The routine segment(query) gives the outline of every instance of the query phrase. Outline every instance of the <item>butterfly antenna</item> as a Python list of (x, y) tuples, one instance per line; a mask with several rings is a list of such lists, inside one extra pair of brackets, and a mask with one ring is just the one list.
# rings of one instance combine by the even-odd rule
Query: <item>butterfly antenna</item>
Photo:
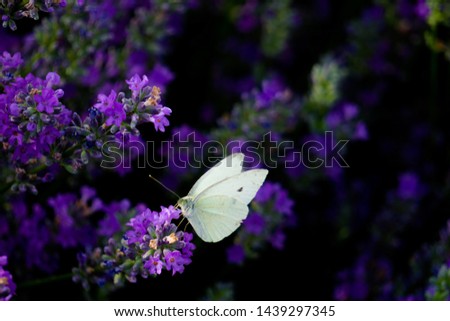
[(183, 214), (183, 218), (182, 219), (177, 226), (177, 230), (179, 228), (182, 223), (185, 219), (186, 218)]
[(190, 223), (189, 221), (188, 221), (184, 228), (184, 231), (185, 233), (188, 226)]
[(151, 174), (148, 176), (160, 185), (165, 188), (165, 189), (173, 194), (178, 197), (179, 200), (180, 198), (180, 196), (172, 190), (166, 186), (161, 182), (154, 177)]

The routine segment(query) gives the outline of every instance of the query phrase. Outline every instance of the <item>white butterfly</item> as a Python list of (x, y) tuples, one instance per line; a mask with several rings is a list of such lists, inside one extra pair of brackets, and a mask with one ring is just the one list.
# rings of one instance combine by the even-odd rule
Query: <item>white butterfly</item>
[(242, 171), (244, 156), (242, 153), (235, 153), (225, 158), (201, 176), (191, 189), (187, 196), (183, 197), (178, 200), (177, 204), (181, 209), (183, 214), (188, 220), (199, 237), (206, 242), (217, 242), (228, 236), (236, 230), (247, 216), (249, 210), (248, 205), (254, 197), (266, 178), (269, 170), (263, 169), (254, 169), (246, 171)]

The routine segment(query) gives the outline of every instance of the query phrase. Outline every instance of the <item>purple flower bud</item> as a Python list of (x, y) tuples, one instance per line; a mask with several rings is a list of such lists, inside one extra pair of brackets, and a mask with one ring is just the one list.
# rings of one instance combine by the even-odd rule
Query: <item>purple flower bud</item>
[(15, 116), (19, 116), (20, 114), (20, 107), (15, 103), (11, 103), (13, 104), (9, 105), (9, 110), (11, 114), (11, 115)]
[(57, 73), (53, 72), (49, 72), (46, 77), (47, 85), (46, 87), (48, 88), (52, 88), (54, 85), (58, 85), (60, 82), (60, 77)]
[(36, 129), (37, 125), (33, 122), (28, 122), (26, 127), (29, 132), (34, 132)]

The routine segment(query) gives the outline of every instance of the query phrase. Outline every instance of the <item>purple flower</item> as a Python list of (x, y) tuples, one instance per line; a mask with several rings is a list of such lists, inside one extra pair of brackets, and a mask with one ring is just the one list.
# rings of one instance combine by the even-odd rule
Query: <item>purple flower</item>
[(109, 109), (114, 109), (115, 104), (117, 104), (116, 100), (117, 96), (117, 93), (113, 90), (111, 90), (110, 94), (107, 96), (103, 94), (99, 94), (97, 100), (98, 102), (93, 106), (102, 112), (104, 112)]
[(165, 126), (169, 126), (169, 120), (165, 117), (171, 114), (171, 109), (167, 107), (162, 107), (157, 115), (151, 116), (150, 121), (154, 123), (155, 129), (156, 131), (160, 130), (158, 131), (164, 132), (165, 130)]
[(153, 68), (148, 77), (148, 83), (150, 83), (154, 85), (155, 86), (162, 88), (163, 91), (165, 87), (166, 87), (168, 83), (172, 81), (174, 77), (173, 73), (166, 67), (158, 63), (153, 67)]
[(161, 206), (161, 210), (159, 213), (146, 209), (138, 215), (130, 220), (127, 224), (131, 229), (125, 233), (124, 239), (127, 248), (125, 252), (132, 256), (141, 255), (144, 262), (144, 267), (148, 270), (150, 274), (160, 274), (162, 269), (172, 271), (172, 275), (184, 272), (184, 266), (191, 263), (192, 251), (196, 248), (192, 242), (192, 234), (178, 231), (176, 225), (172, 223), (172, 220), (178, 219), (181, 211), (172, 206), (166, 207)]
[(238, 30), (244, 33), (250, 32), (256, 28), (259, 22), (259, 18), (257, 14), (257, 9), (258, 1), (250, 0), (245, 3), (240, 9), (239, 15), (236, 22)]
[(9, 132), (9, 134), (7, 130), (5, 130), (6, 137), (9, 136), (8, 140), (8, 144), (14, 147), (15, 146), (20, 146), (24, 144), (24, 138), (23, 134), (16, 129), (10, 129)]
[(53, 72), (49, 72), (46, 76), (46, 80), (47, 84), (46, 86), (47, 88), (51, 88), (56, 85), (60, 84), (60, 77), (57, 73)]
[[(146, 86), (148, 79), (144, 75), (142, 79), (137, 74), (127, 81), (132, 92), (132, 99), (125, 98), (123, 93), (117, 94), (113, 89), (109, 96), (101, 94), (98, 97), (98, 101), (93, 107), (104, 113), (107, 118), (105, 124), (107, 126), (113, 125), (120, 127), (120, 131), (124, 136), (135, 135), (140, 135), (136, 127), (139, 124), (145, 122), (153, 122), (156, 131), (165, 131), (165, 127), (169, 125), (168, 117), (173, 110), (160, 104), (161, 96), (161, 89), (156, 86)], [(122, 103), (117, 102), (119, 98)], [(123, 124), (124, 120), (127, 123)]]
[(12, 116), (20, 116), (21, 110), (21, 108), (17, 105), (19, 104), (13, 103), (9, 105), (9, 111)]
[(327, 115), (326, 122), (328, 126), (329, 127), (333, 129), (352, 120), (359, 114), (359, 110), (357, 106), (351, 103), (344, 103), (333, 110)]
[(288, 194), (286, 190), (282, 189), (280, 185), (278, 183), (277, 186), (277, 192), (275, 202), (275, 208), (279, 213), (284, 214), (288, 216), (292, 215), (292, 208), (294, 204), (294, 202), (290, 199)]
[(132, 92), (132, 97), (135, 98), (139, 96), (141, 90), (147, 85), (148, 85), (148, 80), (147, 76), (144, 75), (142, 78), (138, 75), (136, 74), (130, 79), (125, 82), (129, 85), (129, 88)]
[[(30, 160), (32, 159), (36, 159), (39, 155), (39, 153), (36, 149), (36, 145), (34, 144), (22, 144), (19, 146), (14, 148), (14, 151), (12, 157), (13, 162), (25, 164), (26, 163)], [(10, 140), (9, 143), (11, 144)]]
[(106, 123), (105, 121), (106, 126), (116, 125), (117, 127), (121, 126), (123, 121), (126, 119), (126, 115), (124, 107), (121, 103), (117, 102), (117, 93), (113, 90), (111, 90), (110, 94), (107, 96), (103, 94), (98, 94), (98, 102), (93, 106), (105, 114), (106, 118)]
[(232, 263), (233, 264), (242, 264), (245, 258), (245, 253), (243, 248), (239, 245), (234, 245), (227, 249), (227, 256), (228, 262)]
[(420, 194), (420, 183), (418, 177), (413, 173), (404, 173), (400, 175), (399, 180), (399, 184), (397, 190), (397, 194), (401, 199), (408, 200), (417, 198)]
[(91, 202), (91, 211), (94, 212), (103, 209), (103, 203), (100, 199), (96, 197), (97, 193), (95, 189), (88, 186), (82, 186), (80, 190), (81, 197), (80, 198), (81, 202), (85, 204), (88, 204), (88, 202)]
[(342, 108), (342, 112), (345, 120), (349, 121), (350, 120), (357, 116), (359, 112), (359, 110), (357, 106), (351, 103), (346, 103)]
[(117, 217), (116, 218), (116, 213), (107, 213), (105, 218), (100, 221), (98, 231), (99, 235), (110, 237), (111, 237), (117, 232), (121, 230), (121, 225)]
[(356, 127), (353, 138), (359, 140), (366, 140), (370, 137), (369, 136), (366, 125), (362, 122), (358, 122), (356, 125)]
[[(161, 93), (158, 87), (143, 87), (147, 82), (147, 77), (134, 76), (129, 82), (133, 89), (142, 92), (138, 98), (126, 98), (124, 93), (117, 94), (113, 89), (108, 96), (103, 94), (98, 95), (98, 100), (87, 117), (83, 121), (79, 116), (74, 115), (61, 104), (59, 100), (65, 93), (60, 89), (51, 88), (60, 83), (60, 76), (55, 73), (48, 73), (44, 80), (29, 74), (24, 78), (18, 76), (5, 85), (3, 91), (0, 95), (0, 136), (4, 138), (3, 151), (15, 166), (24, 167), (26, 171), (32, 171), (34, 167), (42, 168), (42, 162), (60, 164), (70, 172), (76, 172), (91, 159), (98, 159), (102, 156), (99, 150), (103, 141), (122, 137), (128, 142), (139, 136), (139, 130), (135, 127), (144, 122), (153, 122), (157, 131), (164, 131), (169, 124), (168, 117), (172, 112), (170, 108), (160, 105)], [(34, 186), (27, 181), (40, 181), (47, 174), (45, 169), (38, 169), (39, 175), (25, 173), (19, 177), (25, 180), (24, 184), (17, 182), (12, 188), (18, 189), (19, 184), (33, 190)]]
[(73, 218), (71, 217), (70, 210), (71, 206), (76, 203), (76, 196), (72, 194), (59, 194), (53, 197), (48, 200), (48, 204), (52, 207), (55, 213), (58, 224), (63, 228), (68, 228), (73, 226), (74, 222)]
[(270, 240), (271, 244), (275, 249), (282, 250), (284, 247), (286, 236), (281, 230), (277, 230), (271, 237)]
[(265, 221), (263, 217), (260, 214), (256, 213), (252, 213), (247, 217), (243, 223), (243, 224), (245, 228), (248, 233), (258, 235), (263, 232), (265, 225)]
[(172, 251), (168, 250), (164, 250), (164, 256), (167, 270), (172, 271), (172, 275), (173, 275), (177, 272), (182, 273), (184, 270), (184, 265), (190, 263), (191, 260), (186, 258), (182, 255), (182, 253), (177, 250)]
[[(390, 299), (392, 294), (391, 280), (392, 274), (390, 263), (384, 259), (372, 257), (368, 254), (362, 254), (351, 268), (341, 272), (338, 275), (338, 286), (335, 288), (334, 295), (335, 300), (367, 300), (371, 298), (374, 299), (383, 300)], [(369, 295), (374, 296), (376, 297), (369, 297)]]
[(276, 187), (275, 185), (277, 184), (274, 184), (266, 182), (258, 191), (254, 199), (255, 201), (259, 203), (263, 203), (268, 201), (272, 198), (273, 194), (273, 190), (274, 191)]
[(35, 95), (35, 100), (37, 104), (36, 109), (40, 112), (44, 112), (44, 111), (49, 114), (53, 113), (55, 107), (59, 105), (59, 102), (57, 98), (54, 94), (55, 92), (53, 89), (49, 88), (43, 88), (40, 94)]
[[(36, 142), (36, 146), (38, 150), (47, 152), (49, 151), (51, 146), (58, 138), (62, 136), (61, 132), (57, 129), (51, 126), (45, 126), (39, 134), (38, 138)], [(36, 126), (31, 125), (30, 128), (34, 128)]]
[(327, 114), (325, 121), (328, 128), (333, 130), (333, 131), (337, 132), (337, 136), (342, 136), (348, 138), (352, 138), (360, 140), (366, 140), (368, 136), (366, 125), (363, 122), (359, 121), (357, 117), (359, 113), (359, 110), (357, 106), (351, 103), (346, 103), (339, 105)]
[(422, 18), (423, 20), (427, 20), (428, 17), (430, 13), (430, 9), (428, 5), (426, 0), (418, 0), (415, 9), (415, 11), (418, 17)]
[(52, 262), (46, 250), (47, 245), (51, 242), (51, 236), (50, 231), (46, 225), (45, 221), (47, 214), (41, 206), (37, 204), (33, 205), (31, 213), (29, 216), (25, 203), (18, 201), (14, 203), (13, 212), (18, 216), (16, 221), (20, 222), (19, 234), (22, 239), (26, 240), (23, 251), (28, 254), (25, 257), (25, 263), (28, 268), (36, 267), (47, 272), (53, 271), (55, 267), (55, 261)]
[(341, 121), (342, 121), (341, 116), (339, 113), (335, 112), (330, 112), (327, 116), (325, 121), (326, 121), (327, 126), (331, 128), (335, 128), (340, 125)]
[[(168, 208), (161, 206), (161, 212), (152, 211), (148, 208), (132, 219), (126, 224), (133, 229), (126, 233), (128, 244), (137, 243), (143, 241), (143, 236), (147, 233), (149, 228), (158, 229), (156, 228), (161, 228), (161, 233), (163, 227), (169, 225), (172, 219), (177, 219), (181, 211), (170, 205)], [(163, 235), (159, 238), (162, 239)]]
[(24, 78), (18, 77), (4, 87), (4, 93), (0, 94), (0, 136), (7, 137), (9, 146), (3, 151), (11, 155), (11, 161), (17, 165), (25, 164), (32, 159), (53, 159), (48, 153), (63, 134), (64, 130), (71, 121), (72, 113), (63, 106), (59, 100), (64, 94), (60, 89), (54, 90), (50, 87), (59, 83), (59, 76), (55, 73), (48, 73), (45, 80), (35, 77), (31, 73)]
[[(127, 77), (132, 77), (129, 81), (129, 82), (133, 82), (136, 75), (140, 74), (144, 74), (148, 70), (148, 66), (147, 65), (150, 58), (147, 52), (143, 50), (133, 50), (129, 55), (127, 60), (127, 64), (129, 67), (127, 71), (126, 72)], [(139, 91), (137, 91), (138, 95)], [(127, 84), (131, 85), (130, 83)]]
[(126, 114), (123, 107), (120, 103), (115, 103), (112, 108), (110, 108), (105, 111), (105, 115), (107, 118), (105, 124), (108, 126), (114, 125), (118, 127), (122, 126), (122, 122), (126, 119)]
[(183, 233), (184, 239), (184, 246), (182, 250), (182, 254), (186, 257), (191, 257), (192, 255), (192, 251), (196, 248), (194, 244), (192, 242), (193, 238), (193, 234), (185, 232)]
[(151, 275), (157, 275), (161, 274), (162, 270), (162, 269), (164, 265), (160, 258), (160, 254), (158, 253), (153, 256), (152, 256), (145, 262), (144, 267), (148, 270)]
[(26, 129), (31, 132), (35, 132), (37, 128), (37, 127), (36, 123), (35, 123), (31, 121), (27, 124)]
[(3, 266), (7, 265), (7, 256), (0, 256), (0, 301), (6, 301), (10, 300), (13, 295), (15, 294), (16, 286), (14, 282), (13, 281), (12, 276), (8, 271), (4, 270)]
[(137, 216), (132, 219), (126, 224), (132, 228), (132, 230), (126, 232), (126, 236), (128, 244), (137, 243), (141, 242), (142, 238), (147, 233), (147, 229), (150, 225), (154, 221), (158, 214), (157, 212), (153, 212), (149, 209), (145, 209), (145, 210)]
[(167, 208), (163, 206), (161, 206), (161, 211), (159, 216), (161, 223), (162, 224), (167, 223), (167, 224), (171, 222), (172, 220), (176, 220), (180, 217), (181, 211), (176, 209), (175, 207), (171, 205)]
[(262, 82), (262, 91), (256, 94), (256, 108), (264, 108), (270, 105), (274, 101), (283, 97), (285, 92), (285, 88), (281, 82), (277, 79), (272, 79)]
[(89, 225), (88, 216), (92, 213), (92, 209), (89, 204), (81, 202), (75, 194), (65, 193), (67, 194), (59, 194), (49, 199), (48, 202), (49, 206), (53, 208), (55, 215), (55, 219), (57, 226), (57, 230), (54, 237), (58, 244), (59, 244), (64, 248), (74, 247), (78, 245), (90, 245), (94, 243), (96, 239), (96, 235), (93, 230), (93, 227)]
[[(124, 235), (121, 233), (109, 238), (105, 247), (92, 250), (85, 255), (79, 255), (79, 268), (75, 269), (74, 280), (82, 283), (85, 288), (89, 287), (89, 283), (102, 284), (109, 280), (120, 285), (124, 279), (135, 283), (138, 275), (146, 279), (150, 274), (154, 276), (161, 274), (163, 270), (172, 271), (172, 275), (183, 272), (186, 265), (191, 264), (192, 251), (196, 248), (192, 241), (194, 235), (177, 230), (177, 226), (170, 220), (179, 218), (180, 212), (172, 206), (168, 207), (161, 207), (161, 212), (154, 212), (140, 204), (130, 211), (128, 204), (124, 207), (116, 203), (111, 208), (117, 211), (128, 210), (128, 214), (139, 213), (126, 224), (129, 229)], [(92, 272), (93, 268), (98, 272), (94, 276)], [(122, 240), (118, 240), (119, 234), (122, 234)]]
[(15, 53), (12, 57), (10, 53), (5, 51), (0, 57), (0, 66), (3, 70), (12, 69), (16, 69), (20, 67), (23, 62), (23, 60), (20, 53)]
[(258, 192), (255, 197), (255, 201), (259, 203), (263, 203), (267, 202), (272, 199), (275, 201), (274, 206), (275, 210), (282, 214), (284, 214), (288, 216), (292, 215), (292, 208), (294, 203), (289, 197), (287, 191), (282, 188), (280, 184), (274, 183), (266, 182)]

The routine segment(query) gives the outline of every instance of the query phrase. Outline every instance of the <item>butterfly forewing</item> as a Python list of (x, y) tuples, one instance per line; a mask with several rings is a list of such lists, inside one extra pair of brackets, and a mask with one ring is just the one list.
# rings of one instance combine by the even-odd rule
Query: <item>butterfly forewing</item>
[(221, 195), (237, 199), (246, 205), (252, 200), (263, 183), (269, 171), (265, 169), (255, 169), (239, 173), (214, 184), (206, 189), (197, 196), (195, 200), (198, 201), (203, 198), (216, 195), (220, 196)]
[(246, 217), (249, 211), (247, 205), (234, 198), (222, 195), (214, 195), (200, 198), (195, 204), (191, 214), (187, 217), (198, 236), (203, 240), (207, 242), (218, 242), (235, 231)]
[(244, 158), (244, 154), (240, 153), (235, 153), (227, 157), (222, 160), (217, 164), (200, 177), (191, 189), (188, 194), (190, 196), (196, 196), (210, 186), (229, 177), (231, 177), (241, 172)]

